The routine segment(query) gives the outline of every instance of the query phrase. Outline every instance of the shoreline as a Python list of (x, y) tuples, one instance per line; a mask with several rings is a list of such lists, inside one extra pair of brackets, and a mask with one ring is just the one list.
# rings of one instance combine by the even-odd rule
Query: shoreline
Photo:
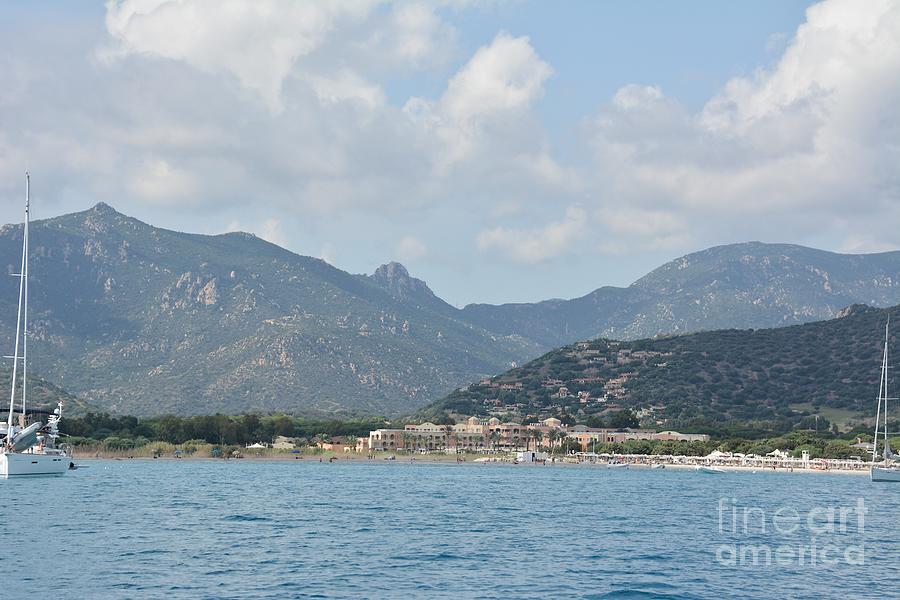
[[(84, 462), (115, 461), (172, 462), (183, 461), (198, 462), (285, 463), (307, 463), (330, 464), (336, 463), (373, 464), (470, 465), (496, 466), (501, 465), (531, 468), (551, 468), (555, 467), (574, 468), (609, 469), (609, 465), (605, 463), (580, 462), (560, 460), (543, 463), (517, 463), (509, 458), (477, 456), (477, 458), (491, 458), (495, 460), (476, 460), (468, 457), (457, 461), (455, 456), (402, 457), (390, 460), (385, 457), (307, 455), (300, 457), (296, 455), (282, 455), (248, 456), (227, 459), (204, 456), (163, 456), (156, 458), (149, 456), (79, 456), (76, 452), (71, 459), (78, 464)], [(862, 476), (869, 474), (869, 466), (859, 469), (771, 468), (728, 465), (714, 465), (727, 473), (757, 474), (762, 473), (782, 473), (804, 475), (816, 474)], [(705, 475), (716, 475), (697, 472), (697, 465), (674, 463), (664, 463), (665, 469), (680, 471), (693, 471)], [(614, 470), (651, 470), (651, 463), (626, 463), (627, 467)]]

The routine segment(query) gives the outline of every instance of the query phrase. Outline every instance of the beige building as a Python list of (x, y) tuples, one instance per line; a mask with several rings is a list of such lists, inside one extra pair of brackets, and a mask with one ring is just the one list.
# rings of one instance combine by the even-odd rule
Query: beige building
[[(579, 442), (586, 452), (593, 443), (616, 443), (634, 439), (642, 440), (707, 441), (710, 436), (698, 434), (682, 434), (672, 431), (656, 432), (651, 430), (637, 429), (619, 431), (605, 428), (591, 428), (581, 425), (566, 428), (557, 418), (549, 418), (539, 423), (524, 425), (513, 422), (504, 423), (495, 417), (486, 420), (471, 416), (466, 421), (452, 425), (439, 425), (428, 422), (417, 425), (407, 425), (402, 429), (380, 429), (371, 431), (368, 438), (364, 438), (357, 444), (357, 451), (395, 451), (399, 450), (416, 451), (460, 451), (537, 449), (549, 445), (549, 435), (551, 431), (558, 431)], [(539, 434), (537, 444), (535, 438)]]
[(597, 443), (620, 443), (630, 440), (673, 441), (709, 441), (709, 436), (705, 434), (683, 434), (673, 431), (656, 432), (652, 430), (640, 429), (629, 429), (621, 431), (601, 428), (590, 428), (583, 426), (574, 426), (567, 431), (567, 437), (576, 439), (581, 445), (584, 451), (588, 451), (591, 445)]

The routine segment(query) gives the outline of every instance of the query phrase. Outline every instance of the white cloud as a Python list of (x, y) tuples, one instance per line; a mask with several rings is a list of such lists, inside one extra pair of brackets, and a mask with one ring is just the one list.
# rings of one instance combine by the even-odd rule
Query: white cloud
[(878, 253), (898, 250), (896, 243), (888, 243), (875, 241), (868, 237), (855, 235), (851, 235), (843, 241), (841, 245), (838, 249), (840, 252), (856, 254), (865, 253)]
[(422, 258), (426, 256), (428, 252), (427, 246), (419, 238), (412, 236), (405, 236), (400, 239), (395, 250), (396, 254), (401, 261), (414, 261)]
[(309, 80), (320, 101), (325, 104), (332, 104), (349, 101), (361, 103), (365, 108), (371, 109), (383, 105), (385, 101), (385, 94), (381, 87), (365, 80), (353, 71), (344, 68), (331, 77), (317, 76), (319, 75), (310, 76)]
[[(111, 202), (127, 211), (130, 204), (160, 207), (176, 205), (195, 212), (239, 210), (249, 201), (264, 197), (268, 207), (294, 217), (311, 211), (319, 219), (349, 210), (395, 212), (467, 199), (465, 203), (482, 207), (484, 196), (499, 192), (523, 206), (538, 201), (547, 189), (565, 189), (578, 176), (557, 162), (547, 146), (542, 126), (532, 108), (551, 70), (525, 38), (502, 33), (468, 57), (456, 56), (456, 33), (444, 16), (462, 8), (453, 2), (294, 2), (222, 0), (124, 0), (107, 4), (107, 38), (72, 47), (59, 38), (59, 55), (32, 53), (15, 69), (0, 70), (0, 88), (15, 92), (0, 98), (8, 118), (0, 118), (0, 146), (15, 138), (14, 151), (0, 156), (0, 173), (18, 171), (27, 157), (33, 166), (43, 165), (78, 196)], [(424, 114), (402, 109), (403, 99), (390, 99), (381, 82), (440, 64), (447, 88), (434, 99), (412, 98), (407, 106), (423, 105)], [(448, 58), (462, 61), (455, 74), (446, 75)], [(6, 44), (11, 50), (23, 45), (12, 40)], [(31, 147), (18, 149), (26, 135)]]
[[(829, 0), (808, 8), (806, 24), (801, 25), (772, 69), (733, 79), (695, 114), (654, 86), (623, 86), (588, 125), (596, 170), (592, 185), (602, 199), (613, 232), (632, 210), (661, 211), (678, 217), (677, 227), (659, 234), (667, 237), (690, 232), (694, 238), (719, 239), (722, 234), (743, 238), (772, 236), (795, 240), (823, 235), (841, 236), (859, 230), (861, 221), (872, 219), (871, 209), (860, 211), (853, 199), (865, 199), (866, 207), (878, 207), (890, 223), (900, 218), (900, 148), (900, 13), (900, 3), (878, 0), (862, 4), (846, 0)], [(877, 247), (897, 236), (887, 227), (878, 225), (868, 232)], [(636, 233), (651, 239), (657, 234), (649, 230)]]
[(529, 107), (533, 101), (543, 94), (543, 84), (553, 71), (549, 65), (538, 57), (527, 36), (513, 37), (506, 33), (499, 33), (491, 44), (480, 48), (469, 61), (449, 82), (446, 91), (441, 99), (441, 112), (458, 123), (467, 123), (496, 114), (519, 111)]
[(260, 237), (267, 241), (282, 247), (288, 247), (289, 241), (283, 229), (281, 219), (275, 218), (267, 218), (263, 222), (259, 232)]
[(330, 243), (325, 243), (321, 248), (318, 255), (319, 258), (332, 265), (336, 265), (336, 249), (334, 245)]
[(148, 55), (183, 61), (197, 68), (211, 72), (226, 72), (235, 76), (243, 86), (259, 94), (273, 111), (282, 107), (282, 84), (299, 57), (309, 55), (318, 48), (342, 19), (363, 19), (377, 2), (362, 0), (317, 0), (313, 2), (279, 2), (275, 0), (189, 0), (125, 0), (108, 4), (106, 19), (107, 31), (118, 43), (103, 54), (107, 59), (133, 54)]
[(248, 226), (237, 220), (230, 221), (226, 227), (226, 232), (245, 232), (252, 233), (269, 242), (287, 249), (290, 242), (289, 238), (285, 233), (281, 219), (269, 217), (265, 219), (256, 226)]
[(534, 229), (511, 229), (500, 226), (480, 232), (477, 238), (477, 247), (483, 252), (497, 251), (505, 257), (519, 263), (532, 264), (543, 262), (574, 251), (587, 230), (587, 212), (579, 207), (570, 207), (561, 221), (549, 223), (543, 227)]
[(129, 183), (129, 191), (138, 197), (154, 203), (171, 204), (195, 191), (195, 186), (191, 174), (171, 164), (166, 160), (157, 158), (149, 160), (140, 165), (132, 176)]
[(610, 230), (616, 233), (647, 235), (654, 235), (661, 232), (671, 231), (685, 226), (681, 219), (670, 212), (655, 210), (644, 210), (628, 208), (617, 210), (603, 209), (598, 216)]
[[(21, 171), (32, 168), (45, 215), (80, 209), (100, 200), (157, 225), (212, 232), (242, 222), (265, 238), (335, 259), (327, 240), (340, 240), (342, 266), (361, 271), (396, 254), (421, 257), (422, 269), (450, 263), (447, 256), (487, 273), (484, 255), (521, 264), (509, 271), (523, 282), (529, 265), (559, 257), (621, 252), (625, 263), (648, 267), (660, 257), (715, 244), (754, 239), (805, 243), (848, 250), (895, 248), (900, 214), (900, 6), (896, 2), (829, 0), (811, 7), (806, 24), (773, 45), (771, 67), (733, 79), (699, 109), (689, 108), (652, 80), (620, 86), (601, 108), (582, 119), (578, 141), (561, 128), (548, 136), (542, 115), (568, 106), (565, 76), (554, 81), (549, 51), (519, 31), (486, 37), (467, 55), (459, 48), (473, 38), (455, 31), (475, 18), (454, 3), (375, 0), (306, 2), (182, 0), (125, 0), (108, 4), (105, 33), (89, 22), (5, 28), (0, 48), (0, 195), (11, 219), (18, 219)], [(572, 261), (554, 263), (585, 286)], [(564, 206), (574, 206), (562, 217), (545, 217)], [(426, 250), (401, 238), (411, 231)], [(552, 127), (566, 127), (566, 117), (553, 116)]]
[[(501, 31), (489, 45), (479, 48), (468, 62), (449, 80), (446, 90), (437, 102), (412, 97), (403, 109), (418, 125), (433, 133), (443, 144), (437, 163), (438, 171), (445, 173), (450, 166), (477, 155), (479, 146), (501, 139), (506, 147), (516, 148), (523, 127), (528, 128), (528, 112), (535, 101), (543, 95), (545, 82), (553, 73), (553, 69), (536, 54), (527, 36), (516, 37)], [(550, 159), (531, 143), (524, 147), (525, 152), (536, 155), (531, 159), (546, 173)], [(517, 158), (524, 148), (520, 146), (512, 155)]]
[(427, 69), (433, 65), (444, 65), (456, 47), (457, 32), (454, 27), (439, 17), (435, 12), (438, 2), (411, 2), (407, 1), (394, 4), (380, 25), (372, 28), (361, 49), (368, 54), (377, 55), (380, 60), (405, 70)]

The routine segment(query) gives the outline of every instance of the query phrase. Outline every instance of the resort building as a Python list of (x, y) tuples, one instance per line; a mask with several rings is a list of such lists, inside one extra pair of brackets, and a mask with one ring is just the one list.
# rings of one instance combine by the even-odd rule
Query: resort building
[(657, 432), (645, 429), (633, 429), (617, 430), (605, 428), (590, 428), (583, 425), (565, 427), (559, 419), (549, 418), (539, 423), (525, 425), (513, 422), (501, 422), (498, 418), (482, 419), (470, 417), (466, 421), (452, 425), (439, 425), (428, 422), (417, 425), (407, 425), (402, 429), (379, 429), (370, 432), (365, 450), (382, 451), (406, 450), (411, 451), (478, 451), (482, 450), (515, 451), (548, 446), (551, 439), (551, 432), (557, 432), (567, 438), (576, 440), (586, 452), (593, 444), (616, 443), (636, 440), (708, 441), (709, 436), (701, 434), (683, 434), (672, 431)]
[(573, 438), (581, 444), (583, 451), (588, 451), (592, 444), (601, 443), (621, 443), (631, 440), (666, 441), (709, 441), (709, 436), (705, 434), (683, 434), (673, 431), (656, 432), (652, 430), (642, 429), (632, 429), (618, 430), (599, 428), (589, 428), (582, 426), (574, 426), (567, 431), (567, 437)]
[(369, 432), (369, 449), (375, 451), (393, 451), (404, 447), (403, 442), (403, 438), (404, 430), (394, 429), (380, 429)]
[(681, 441), (696, 441), (705, 442), (709, 440), (710, 436), (706, 434), (683, 434), (673, 431), (662, 431), (664, 432), (653, 433), (651, 439), (656, 440)]

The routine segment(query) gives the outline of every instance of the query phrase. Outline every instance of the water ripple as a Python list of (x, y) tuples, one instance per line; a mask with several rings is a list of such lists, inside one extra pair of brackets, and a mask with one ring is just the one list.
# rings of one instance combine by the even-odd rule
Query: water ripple
[[(682, 471), (521, 468), (499, 465), (226, 463), (213, 461), (108, 461), (53, 479), (0, 481), (0, 505), (5, 507), (0, 533), (15, 552), (0, 553), (7, 597), (164, 598), (505, 598), (570, 597), (596, 600), (742, 597), (841, 598), (865, 596), (876, 585), (889, 591), (900, 588), (896, 511), (880, 508), (898, 506), (900, 486), (874, 486), (862, 478), (769, 473), (713, 479)], [(863, 534), (854, 530), (828, 538), (842, 547), (865, 542), (865, 565), (730, 566), (716, 561), (716, 549), (723, 544), (783, 545), (809, 542), (808, 536), (721, 532), (716, 510), (719, 498), (734, 499), (769, 513), (786, 506), (801, 512), (815, 506), (853, 506), (862, 494), (870, 508)]]

